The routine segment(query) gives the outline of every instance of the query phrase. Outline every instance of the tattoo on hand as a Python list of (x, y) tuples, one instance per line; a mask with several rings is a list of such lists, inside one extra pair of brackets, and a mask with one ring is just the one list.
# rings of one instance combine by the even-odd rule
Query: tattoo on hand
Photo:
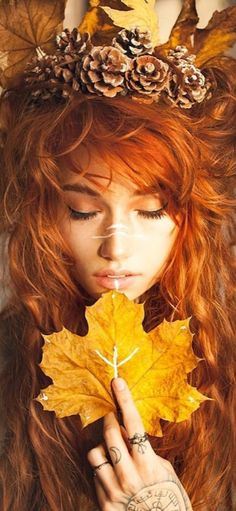
[(184, 498), (183, 493), (186, 493), (183, 488), (178, 486), (176, 482), (172, 481), (164, 481), (164, 482), (153, 484), (155, 485), (148, 486), (142, 489), (135, 495), (130, 499), (128, 505), (127, 503), (126, 511), (148, 511), (146, 510), (155, 511), (192, 511), (192, 508), (189, 499)]
[(147, 433), (142, 434), (138, 433), (136, 433), (132, 436), (134, 437), (129, 438), (129, 441), (131, 445), (137, 445), (138, 447), (138, 451), (140, 454), (144, 454), (147, 448), (147, 445), (144, 443), (148, 441), (148, 437)]
[(115, 465), (119, 463), (122, 457), (121, 452), (117, 447), (113, 446), (109, 448), (109, 450), (113, 464)]

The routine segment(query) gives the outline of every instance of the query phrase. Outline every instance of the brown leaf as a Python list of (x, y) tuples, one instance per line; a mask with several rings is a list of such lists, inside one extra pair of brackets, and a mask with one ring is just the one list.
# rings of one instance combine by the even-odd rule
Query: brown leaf
[(114, 26), (109, 17), (102, 8), (104, 6), (114, 7), (126, 10), (126, 8), (121, 0), (90, 0), (89, 3), (90, 6), (83, 17), (78, 29), (81, 33), (88, 32), (90, 33), (91, 39), (94, 45), (110, 44), (112, 40), (117, 34), (119, 32), (120, 28)]
[(156, 50), (159, 54), (165, 55), (169, 49), (175, 48), (178, 45), (186, 46), (190, 51), (197, 56), (196, 61), (196, 65), (200, 67), (204, 64), (211, 58), (221, 56), (233, 45), (236, 40), (236, 6), (228, 7), (220, 12), (215, 11), (211, 19), (206, 27), (202, 29), (197, 28), (198, 18), (195, 2), (195, 0), (183, 0), (183, 7), (177, 20), (171, 31), (169, 40), (164, 44), (157, 47)]
[(194, 51), (197, 55), (196, 64), (201, 67), (204, 64), (210, 59), (221, 55), (229, 49), (236, 41), (236, 5), (225, 9), (220, 12), (215, 11), (210, 21), (205, 29), (197, 29), (195, 36), (195, 40)]
[(195, 0), (183, 0), (183, 5), (180, 13), (171, 31), (169, 39), (166, 43), (158, 47), (158, 51), (165, 53), (170, 49), (174, 48), (178, 45), (183, 45), (192, 50), (192, 36), (194, 33), (199, 19), (196, 8)]
[(62, 24), (64, 17), (64, 12), (67, 0), (22, 0), (7, 2), (3, 0), (0, 3), (0, 83), (3, 87), (7, 87), (13, 83), (18, 74), (22, 73), (28, 63), (36, 53), (36, 48), (38, 47), (47, 52), (53, 51), (56, 46), (55, 35), (62, 30)]

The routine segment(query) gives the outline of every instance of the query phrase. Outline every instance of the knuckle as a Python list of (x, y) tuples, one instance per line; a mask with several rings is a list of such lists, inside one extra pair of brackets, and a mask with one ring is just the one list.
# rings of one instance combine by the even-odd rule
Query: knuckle
[(110, 502), (115, 503), (121, 502), (121, 493), (120, 491), (115, 489), (110, 489), (112, 490), (108, 490), (108, 497), (110, 501)]
[(122, 490), (125, 495), (133, 495), (137, 493), (138, 489), (138, 488), (134, 481), (133, 483), (131, 480), (127, 485), (127, 481), (125, 480), (124, 480), (120, 482)]
[(87, 457), (88, 461), (91, 463), (92, 463), (97, 459), (98, 453), (99, 455), (101, 451), (100, 451), (99, 447), (94, 447), (96, 448), (92, 448), (89, 452), (88, 450)]
[(131, 405), (132, 401), (130, 393), (126, 390), (125, 390), (121, 392), (120, 398), (120, 402), (122, 406)]
[(116, 428), (115, 429), (114, 425), (106, 424), (108, 425), (104, 425), (103, 432), (104, 438), (106, 439), (108, 438), (115, 432)]

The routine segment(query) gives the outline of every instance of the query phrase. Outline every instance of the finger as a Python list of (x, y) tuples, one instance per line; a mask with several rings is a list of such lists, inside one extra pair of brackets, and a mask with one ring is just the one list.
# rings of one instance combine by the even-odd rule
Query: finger
[(106, 462), (108, 461), (107, 454), (103, 446), (99, 445), (89, 451), (87, 457), (89, 462), (94, 470), (95, 483), (98, 479), (103, 486), (105, 492), (109, 494), (110, 489), (111, 485), (116, 491), (119, 491), (119, 487), (118, 480), (111, 464)]
[[(123, 490), (123, 486), (118, 479), (113, 468), (111, 464), (103, 464), (108, 460), (105, 457), (105, 451), (104, 446), (100, 445), (88, 452), (88, 457), (89, 461), (93, 467), (102, 467), (95, 470), (95, 478), (94, 478), (98, 499), (102, 501), (104, 506), (104, 502), (114, 502), (118, 503), (125, 502), (124, 498), (126, 490), (126, 484)], [(143, 486), (139, 485), (138, 490), (136, 487), (135, 490), (137, 491)], [(132, 487), (131, 491), (130, 495), (132, 495)], [(126, 476), (125, 481), (128, 480)]]
[(126, 446), (125, 440), (123, 438), (119, 424), (113, 413), (111, 412), (104, 417), (104, 437), (109, 454), (113, 464), (114, 469), (121, 487), (123, 491), (131, 493), (140, 489), (140, 485), (142, 485), (142, 481), (137, 471), (132, 458)]
[(129, 453), (131, 453), (132, 449), (129, 441), (127, 432), (124, 426), (120, 425), (120, 428), (122, 436), (127, 448)]
[(143, 455), (148, 453), (154, 460), (155, 454), (148, 440), (148, 436), (145, 432), (143, 424), (139, 413), (135, 405), (130, 391), (125, 381), (121, 378), (115, 378), (112, 382), (112, 387), (121, 410), (124, 424), (126, 430), (128, 435), (128, 440), (132, 448), (132, 454), (135, 460), (138, 460), (143, 463)]
[(110, 492), (109, 493), (105, 492), (105, 491), (101, 482), (98, 478), (95, 478), (95, 486), (100, 509), (113, 510), (115, 505), (119, 505), (118, 509), (126, 509), (127, 507), (127, 501), (129, 501), (125, 495), (121, 491), (117, 492), (114, 488), (110, 488)]
[(107, 494), (99, 478), (95, 477), (94, 483), (95, 481), (95, 486), (98, 502), (101, 509), (103, 509), (108, 499)]

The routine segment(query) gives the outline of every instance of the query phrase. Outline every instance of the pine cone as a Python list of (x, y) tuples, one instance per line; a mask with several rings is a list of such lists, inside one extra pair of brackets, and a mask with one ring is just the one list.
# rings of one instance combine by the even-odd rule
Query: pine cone
[(118, 34), (117, 37), (112, 40), (112, 46), (118, 48), (121, 52), (125, 54), (129, 57), (134, 57), (138, 56), (152, 53), (153, 48), (152, 47), (151, 36), (150, 31), (141, 31), (138, 27), (133, 30), (122, 29)]
[(54, 74), (56, 79), (58, 83), (65, 84), (65, 87), (62, 94), (65, 97), (69, 97), (72, 91), (76, 91), (76, 92), (80, 90), (80, 79), (79, 79), (81, 64), (82, 59), (78, 60), (73, 57), (74, 56), (66, 53), (63, 57), (58, 56), (57, 63), (54, 67)]
[(70, 95), (71, 90), (76, 91), (80, 90), (80, 81), (79, 79), (82, 59), (92, 48), (92, 44), (90, 40), (90, 35), (87, 33), (80, 34), (75, 27), (71, 32), (66, 28), (57, 38), (58, 50), (56, 54), (58, 62), (54, 69), (55, 71), (55, 76), (61, 83), (65, 83), (67, 86), (64, 90), (62, 95), (66, 97)]
[(151, 95), (154, 99), (159, 97), (160, 93), (165, 87), (169, 79), (169, 68), (168, 64), (158, 59), (154, 56), (145, 55), (136, 58), (132, 60), (132, 65), (131, 69), (127, 71), (126, 76), (125, 74), (127, 88), (132, 91), (135, 91), (140, 94), (145, 95)]
[(98, 47), (93, 47), (89, 54), (83, 59), (80, 76), (82, 88), (83, 91), (87, 91), (108, 97), (114, 97), (119, 93), (124, 93), (124, 77), (126, 72), (129, 67), (130, 60), (117, 49), (111, 46), (96, 46)]
[(177, 65), (181, 65), (181, 62), (185, 62), (192, 63), (195, 61), (196, 57), (195, 55), (191, 54), (189, 54), (189, 50), (184, 46), (180, 46), (180, 45), (173, 49), (169, 50), (168, 55), (168, 60), (171, 61)]
[[(45, 101), (54, 95), (66, 97), (70, 96), (72, 91), (77, 91), (80, 89), (80, 85), (74, 72), (68, 68), (68, 61), (60, 62), (58, 56), (48, 56), (46, 55), (42, 57), (33, 59), (31, 64), (27, 65), (25, 82), (32, 91), (31, 94), (35, 100), (41, 98)], [(69, 62), (71, 57), (68, 56)]]
[(27, 66), (25, 73), (25, 82), (32, 92), (31, 93), (32, 97), (36, 100), (39, 98), (45, 99), (49, 99), (53, 95), (54, 95), (57, 89), (55, 89), (55, 83), (54, 68), (57, 61), (56, 56), (49, 56), (45, 54), (40, 55), (32, 59), (32, 60)]
[(72, 31), (65, 29), (61, 34), (57, 36), (57, 42), (58, 50), (62, 53), (67, 53), (72, 54), (76, 53), (78, 55), (87, 53), (91, 50), (92, 46), (89, 33), (85, 33), (81, 34), (76, 27)]
[(209, 92), (210, 84), (200, 70), (194, 65), (195, 55), (189, 55), (186, 47), (182, 46), (177, 46), (175, 49), (168, 52), (167, 58), (172, 68), (173, 74), (168, 86), (168, 95), (171, 101), (176, 105), (186, 109), (191, 108), (193, 104), (202, 102)]

